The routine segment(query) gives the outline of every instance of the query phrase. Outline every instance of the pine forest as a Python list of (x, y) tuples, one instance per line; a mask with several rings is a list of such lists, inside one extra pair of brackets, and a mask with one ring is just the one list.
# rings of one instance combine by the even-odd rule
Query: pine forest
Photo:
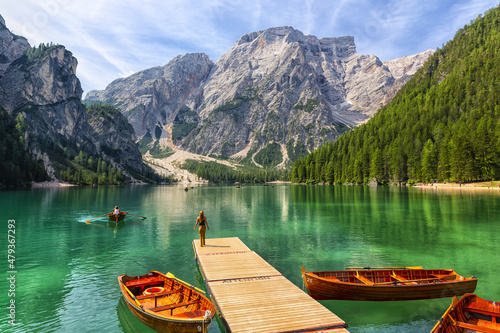
[(381, 108), (375, 116), (366, 123), (341, 137), (336, 142), (326, 144), (293, 164), (291, 182), (343, 184), (360, 184), (367, 183), (374, 178), (381, 183), (406, 183), (442, 181), (464, 182), (500, 179), (500, 7), (488, 11), (457, 32), (454, 38), (436, 52), (386, 106)]

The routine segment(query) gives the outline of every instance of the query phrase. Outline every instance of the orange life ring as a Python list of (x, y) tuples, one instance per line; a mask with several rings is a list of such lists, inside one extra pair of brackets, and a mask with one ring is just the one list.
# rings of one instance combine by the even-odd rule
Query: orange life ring
[(162, 287), (151, 287), (144, 290), (143, 295), (145, 295), (145, 296), (157, 293), (160, 293), (164, 291), (164, 288)]

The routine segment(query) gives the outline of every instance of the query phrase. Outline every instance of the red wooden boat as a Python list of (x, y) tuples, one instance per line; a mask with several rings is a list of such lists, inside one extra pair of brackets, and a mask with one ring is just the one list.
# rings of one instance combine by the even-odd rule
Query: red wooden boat
[(495, 302), (483, 299), (474, 294), (466, 294), (459, 299), (453, 297), (452, 303), (445, 313), (432, 330), (431, 333), (448, 333), (473, 332), (500, 333), (500, 303)]
[(181, 333), (201, 332), (206, 333), (211, 322), (215, 314), (214, 306), (210, 300), (204, 295), (204, 292), (176, 278), (170, 272), (166, 275), (156, 271), (151, 271), (147, 274), (134, 277), (123, 275), (119, 276), (118, 279), (123, 297), (127, 305), (134, 315), (144, 323), (158, 332)]
[(308, 272), (302, 267), (302, 273), (305, 285), (310, 296), (319, 300), (331, 299), (346, 300), (389, 301), (426, 299), (448, 297), (474, 292), (477, 282), (475, 277), (466, 278), (459, 275), (452, 269), (423, 269), (419, 266), (411, 269), (401, 267), (377, 269), (336, 271)]
[(113, 212), (109, 213), (108, 212), (107, 216), (110, 221), (118, 222), (124, 220), (127, 214), (126, 212), (119, 212), (119, 214), (117, 215)]

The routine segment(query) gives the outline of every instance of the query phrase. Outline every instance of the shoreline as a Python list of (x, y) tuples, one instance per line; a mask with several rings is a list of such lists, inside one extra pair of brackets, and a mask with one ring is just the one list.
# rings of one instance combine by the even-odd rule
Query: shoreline
[(77, 186), (79, 185), (62, 182), (52, 181), (45, 181), (43, 182), (32, 182), (31, 184), (31, 188), (45, 188), (64, 187), (70, 187)]
[[(411, 187), (425, 189), (449, 189), (480, 190), (500, 190), (500, 181), (490, 181), (486, 182), (478, 182), (464, 183), (462, 184), (454, 182), (448, 183), (419, 183), (412, 185), (407, 185), (407, 187)], [(42, 182), (31, 182), (31, 188), (59, 188), (81, 186), (79, 185), (57, 181), (46, 181)], [(173, 181), (167, 184), (160, 184), (163, 185), (175, 185), (183, 187), (188, 186), (186, 187), (205, 185), (211, 185), (211, 183), (205, 180), (197, 180), (191, 181), (181, 180)], [(281, 181), (270, 181), (261, 184), (293, 184), (289, 181)], [(145, 183), (143, 184), (132, 184), (135, 185), (148, 185)], [(104, 186), (114, 186), (112, 185), (101, 185)], [(320, 186), (324, 184), (316, 184)], [(227, 183), (232, 185), (234, 183)]]
[(449, 190), (491, 190), (500, 190), (500, 181), (489, 181), (485, 182), (480, 182), (464, 183), (462, 184), (454, 182), (450, 183), (434, 183), (428, 184), (422, 183), (413, 185), (412, 187), (424, 189)]

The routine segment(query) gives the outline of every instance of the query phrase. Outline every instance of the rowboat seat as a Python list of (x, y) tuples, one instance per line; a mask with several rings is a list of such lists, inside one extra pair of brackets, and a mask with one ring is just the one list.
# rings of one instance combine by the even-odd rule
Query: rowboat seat
[(203, 310), (195, 310), (187, 312), (178, 315), (176, 315), (180, 317), (191, 318), (202, 318), (204, 317), (206, 312)]
[(169, 310), (173, 310), (173, 309), (189, 305), (194, 305), (192, 304), (200, 303), (200, 300), (195, 300), (197, 301), (192, 301), (188, 302), (180, 303), (164, 306), (162, 306), (150, 309), (150, 311), (157, 312)]
[(437, 279), (440, 280), (456, 280), (457, 276), (452, 274), (452, 275), (443, 274), (441, 275), (437, 274), (433, 274), (429, 276)]
[(126, 282), (125, 281), (125, 286), (128, 288), (142, 287), (142, 288), (151, 286), (156, 285), (160, 283), (163, 283), (163, 279), (160, 278), (160, 277), (155, 276), (151, 277), (150, 277), (138, 279)]
[(489, 315), (495, 317), (500, 317), (500, 309), (497, 308), (494, 304), (495, 303), (478, 302), (474, 301), (474, 302), (469, 303), (469, 305), (464, 309), (470, 311), (484, 314)]
[(472, 323), (480, 327), (485, 328), (490, 328), (495, 329), (498, 331), (500, 331), (500, 324), (493, 322), (489, 320), (477, 319), (475, 319), (474, 322), (469, 321), (469, 323)]
[(358, 271), (357, 273), (356, 271), (355, 277), (362, 282), (367, 285), (373, 285), (374, 283), (363, 276), (359, 275)]
[(476, 325), (468, 323), (461, 322), (457, 322), (453, 325), (458, 327), (467, 329), (472, 330), (475, 332), (494, 333), (498, 333), (498, 329), (496, 328), (491, 328), (489, 327)]
[(498, 312), (489, 311), (486, 309), (480, 309), (473, 307), (465, 307), (464, 310), (471, 312), (479, 313), (485, 315), (493, 317), (497, 317), (497, 321), (499, 317), (500, 319), (500, 313)]
[[(404, 282), (409, 280), (405, 278), (396, 274), (393, 272), (389, 275), (393, 278), (400, 282)], [(405, 283), (408, 284), (418, 284), (415, 282), (407, 282), (409, 283)]]
[(173, 294), (182, 292), (180, 290), (176, 290), (174, 291), (166, 291), (164, 292), (147, 295), (142, 295), (136, 296), (136, 299), (139, 300), (147, 299), (152, 298), (167, 296)]
[(326, 279), (331, 280), (337, 282), (341, 282), (337, 277), (332, 275), (333, 276), (329, 276), (325, 277)]

